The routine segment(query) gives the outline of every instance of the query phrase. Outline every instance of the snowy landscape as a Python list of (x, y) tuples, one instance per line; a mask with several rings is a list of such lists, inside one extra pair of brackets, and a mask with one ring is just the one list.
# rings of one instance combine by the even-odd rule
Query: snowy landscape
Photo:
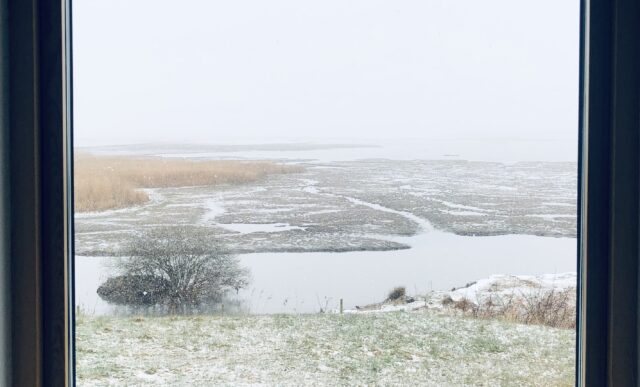
[[(84, 385), (120, 384), (153, 385), (161, 382), (173, 385), (214, 384), (347, 384), (351, 383), (398, 384), (411, 380), (447, 385), (569, 385), (573, 384), (576, 268), (576, 163), (564, 160), (544, 161), (521, 160), (469, 161), (459, 149), (431, 159), (385, 155), (384, 145), (315, 145), (306, 143), (216, 147), (152, 146), (90, 148), (83, 150), (92, 154), (170, 160), (262, 160), (298, 168), (293, 173), (271, 174), (250, 183), (141, 189), (149, 196), (145, 203), (118, 209), (76, 213), (76, 289), (79, 384)], [(117, 262), (127, 255), (127, 243), (145, 230), (175, 226), (204, 230), (223, 250), (236, 256), (251, 275), (248, 285), (194, 316), (166, 316), (148, 308), (134, 308), (111, 304), (97, 295), (96, 289), (116, 272)], [(535, 309), (543, 304), (564, 314), (559, 320)], [(403, 297), (392, 300), (387, 296), (394, 287), (403, 287)]]
[[(456, 160), (423, 160), (357, 159), (361, 152), (371, 152), (371, 147), (351, 147), (352, 160), (330, 161), (331, 153), (323, 159), (307, 159), (310, 145), (301, 146), (296, 152), (293, 143), (279, 149), (271, 144), (269, 157), (280, 156), (277, 162), (302, 166), (302, 172), (272, 175), (254, 183), (238, 185), (157, 188), (147, 190), (150, 200), (147, 204), (116, 210), (77, 214), (75, 227), (78, 280), (77, 301), (82, 308), (99, 315), (110, 308), (95, 295), (95, 290), (108, 271), (110, 260), (121, 255), (122, 245), (140, 230), (168, 225), (185, 225), (207, 229), (227, 251), (240, 255), (240, 260), (252, 270), (252, 283), (240, 296), (247, 311), (254, 313), (317, 312), (321, 306), (335, 308), (339, 299), (344, 299), (347, 308), (378, 301), (394, 286), (404, 285), (414, 294), (457, 287), (495, 274), (550, 274), (575, 271), (576, 195), (575, 162), (487, 162)], [(179, 147), (171, 154), (167, 148), (120, 148), (120, 153), (149, 157), (177, 157), (199, 159), (229, 157), (228, 151), (206, 153), (196, 148), (190, 153)], [(346, 145), (335, 148), (323, 145), (320, 150), (346, 152)], [(244, 150), (244, 158), (257, 158), (250, 148)], [(116, 152), (109, 148), (98, 148), (94, 152)]]
[(157, 0), (91, 2), (79, 0), (73, 6), (73, 91), (76, 377), (78, 386), (331, 386), (354, 385), (427, 386), (573, 386), (575, 381), (576, 323), (580, 2), (374, 1), (217, 1), (195, 0), (184, 4)]

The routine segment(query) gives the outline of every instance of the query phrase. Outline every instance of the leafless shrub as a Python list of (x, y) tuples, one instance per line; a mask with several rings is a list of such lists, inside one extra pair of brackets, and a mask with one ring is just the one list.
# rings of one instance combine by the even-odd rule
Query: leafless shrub
[[(191, 227), (163, 227), (148, 231), (133, 239), (128, 248), (129, 257), (121, 260), (117, 266), (121, 274), (112, 285), (109, 289), (114, 300), (110, 300), (106, 292), (100, 295), (108, 301), (126, 303), (133, 305), (145, 304), (144, 300), (148, 300), (147, 294), (153, 294), (153, 302), (167, 305), (173, 310), (186, 306), (197, 306), (203, 303), (217, 302), (228, 290), (238, 290), (248, 284), (248, 271), (240, 266), (237, 258), (221, 250), (215, 241), (203, 230)], [(145, 279), (140, 285), (131, 286), (134, 279)], [(145, 290), (144, 284), (156, 284), (156, 288)], [(113, 287), (118, 284), (122, 285), (117, 290)], [(108, 285), (108, 280), (103, 286)]]
[(329, 310), (329, 304), (332, 300), (332, 298), (325, 296), (322, 302), (317, 294), (316, 297), (319, 309), (319, 313), (324, 313)]
[(529, 324), (538, 324), (562, 328), (576, 328), (576, 322), (575, 291), (571, 290), (566, 290), (560, 291), (556, 290), (552, 290), (547, 292), (535, 292), (524, 296), (524, 311), (523, 322)]
[(491, 319), (502, 319), (518, 323), (542, 325), (560, 328), (575, 328), (576, 322), (575, 289), (561, 290), (554, 289), (549, 290), (540, 289), (520, 294), (490, 295), (484, 298), (478, 297), (478, 303), (465, 298), (447, 303), (465, 315), (476, 318)]
[(466, 298), (462, 298), (461, 300), (455, 301), (454, 300), (453, 307), (465, 313), (470, 313), (473, 317), (477, 317), (477, 310), (478, 306), (477, 305)]

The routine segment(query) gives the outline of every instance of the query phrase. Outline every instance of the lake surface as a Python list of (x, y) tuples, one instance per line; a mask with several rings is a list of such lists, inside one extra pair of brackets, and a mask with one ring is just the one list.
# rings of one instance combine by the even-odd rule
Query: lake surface
[[(518, 235), (482, 237), (462, 236), (436, 231), (428, 231), (414, 237), (402, 238), (411, 245), (411, 249), (379, 252), (371, 251), (336, 253), (323, 252), (313, 253), (263, 253), (245, 254), (240, 256), (242, 264), (251, 270), (252, 278), (250, 286), (238, 295), (250, 313), (296, 313), (317, 312), (322, 308), (336, 309), (340, 298), (344, 299), (345, 309), (383, 300), (390, 289), (396, 286), (406, 286), (409, 294), (419, 294), (434, 290), (445, 290), (496, 274), (523, 274), (532, 275), (576, 271), (576, 240), (572, 238), (558, 238)], [(89, 313), (106, 314), (113, 312), (114, 308), (100, 299), (96, 293), (97, 286), (107, 278), (110, 271), (109, 265), (115, 258), (76, 257), (76, 303)]]

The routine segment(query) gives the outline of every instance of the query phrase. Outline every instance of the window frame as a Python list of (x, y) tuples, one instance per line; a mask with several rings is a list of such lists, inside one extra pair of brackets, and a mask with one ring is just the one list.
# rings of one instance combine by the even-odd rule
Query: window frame
[(71, 281), (73, 280), (72, 147), (71, 116), (71, 0), (4, 0), (9, 17), (1, 22), (8, 39), (8, 53), (2, 60), (9, 66), (8, 113), (8, 147), (2, 150), (9, 154), (9, 192), (10, 256), (6, 257), (10, 264), (11, 312), (6, 314), (10, 319), (11, 359), (1, 359), (10, 369), (11, 386), (74, 386), (74, 313)]
[[(1, 0), (12, 17), (0, 20), (3, 32), (8, 32), (8, 47), (3, 56), (3, 66), (9, 66), (9, 87), (0, 90), (9, 101), (9, 121), (1, 128), (10, 140), (1, 150), (8, 156), (9, 170), (1, 169), (9, 183), (10, 216), (2, 218), (12, 226), (9, 233), (11, 284), (11, 358), (9, 364), (13, 385), (75, 386), (73, 274), (73, 210), (71, 0)], [(640, 6), (636, 0), (581, 0), (579, 120), (578, 255), (578, 321), (576, 353), (576, 386), (635, 385), (638, 381), (638, 281), (640, 165), (639, 149), (640, 111), (640, 75), (634, 70), (640, 68)]]
[(577, 373), (576, 384), (580, 386), (637, 385), (639, 364), (638, 351), (639, 237), (640, 151), (640, 77), (637, 70), (640, 65), (640, 3), (634, 0), (583, 0), (581, 6), (579, 161), (579, 202), (578, 225), (579, 271), (577, 353)]

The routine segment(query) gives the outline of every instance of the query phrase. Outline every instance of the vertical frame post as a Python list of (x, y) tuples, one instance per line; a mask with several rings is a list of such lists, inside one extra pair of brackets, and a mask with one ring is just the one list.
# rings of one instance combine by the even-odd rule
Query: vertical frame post
[(636, 386), (638, 382), (638, 357), (639, 253), (640, 145), (640, 3), (635, 0), (585, 0), (583, 4), (581, 116), (581, 179), (580, 268), (581, 272), (578, 368), (578, 384), (586, 386)]
[(8, 0), (9, 21), (10, 97), (9, 111), (11, 238), (12, 323), (13, 385), (26, 386), (65, 386), (74, 383), (71, 370), (73, 351), (70, 285), (71, 281), (72, 235), (70, 199), (70, 153), (70, 79), (68, 1), (24, 0)]

